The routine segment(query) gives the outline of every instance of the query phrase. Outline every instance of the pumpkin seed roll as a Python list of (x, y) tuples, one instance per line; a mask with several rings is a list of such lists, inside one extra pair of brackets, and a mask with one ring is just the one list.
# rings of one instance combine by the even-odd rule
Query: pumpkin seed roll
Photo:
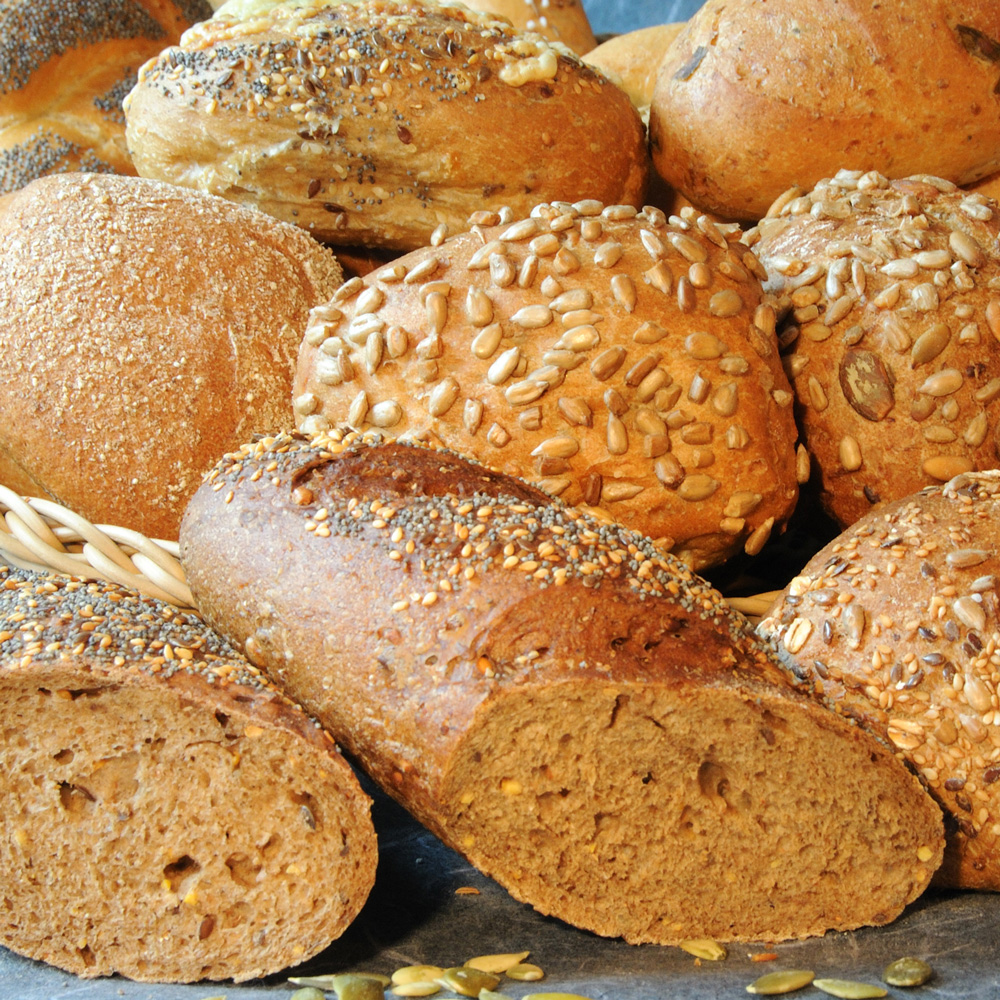
[(525, 214), (533, 203), (552, 198), (592, 198), (641, 205), (649, 172), (644, 126), (625, 93), (563, 46), (536, 35), (517, 33), (507, 20), (454, 5), (408, 0), (309, 0), (300, 4), (233, 0), (146, 66), (126, 103), (128, 145), (139, 174), (205, 190), (264, 209), (330, 243), (410, 249), (426, 244), (436, 232), (458, 231), (473, 210), (510, 205)]
[(0, 746), (0, 782), (3, 797), (0, 884), (6, 904), (0, 932), (3, 946), (87, 978), (117, 973), (141, 981), (242, 980), (271, 974), (319, 953), (344, 931), (364, 903), (374, 880), (377, 851), (368, 798), (328, 734), (202, 621), (123, 587), (0, 568), (0, 704), (4, 730)]
[(4, 0), (0, 4), (0, 193), (14, 191), (42, 175), (78, 170), (135, 174), (126, 146), (122, 100), (135, 84), (139, 66), (178, 40), (184, 29), (212, 14), (205, 0)]
[(765, 273), (734, 227), (718, 226), (697, 214), (668, 218), (658, 209), (585, 202), (540, 204), (522, 219), (485, 211), (474, 215), (472, 231), (408, 255), (342, 287), (329, 304), (314, 309), (299, 354), (294, 403), (298, 425), (308, 432), (346, 425), (400, 436), (435, 439), (508, 474), (524, 477), (547, 492), (643, 531), (699, 569), (743, 550), (755, 555), (792, 512), (799, 488), (792, 395), (778, 356), (774, 312), (764, 301), (759, 277)]
[(1000, 890), (1000, 700), (1000, 624), (998, 618), (1000, 471), (966, 473), (895, 502), (869, 514), (815, 555), (791, 583), (759, 628), (775, 637), (842, 715), (857, 718), (886, 736), (921, 774), (947, 813), (948, 846), (938, 881), (947, 885)]
[(226, 456), (195, 495), (182, 525), (182, 561), (197, 604), (210, 621), (324, 723), (382, 787), (467, 860), (535, 909), (602, 935), (669, 944), (697, 938), (776, 940), (889, 921), (927, 885), (944, 849), (940, 810), (889, 746), (811, 698), (718, 592), (639, 533), (595, 519), (519, 482), (445, 450), (339, 432), (315, 438), (280, 434)]
[(878, 506), (964, 472), (997, 467), (1000, 456), (1000, 212), (991, 198), (958, 189), (947, 180), (923, 175), (889, 181), (879, 173), (844, 170), (806, 194), (791, 189), (747, 237), (768, 273), (767, 290), (779, 299), (784, 319), (779, 331), (785, 366), (795, 390), (800, 428), (823, 504), (844, 528)]

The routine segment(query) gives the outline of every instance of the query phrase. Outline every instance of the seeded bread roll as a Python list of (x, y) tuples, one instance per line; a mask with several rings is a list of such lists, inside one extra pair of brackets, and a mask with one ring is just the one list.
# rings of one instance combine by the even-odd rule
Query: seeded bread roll
[(226, 456), (192, 501), (182, 528), (182, 558), (195, 598), (207, 617), (316, 714), (380, 784), (450, 846), (535, 909), (603, 935), (668, 944), (691, 938), (775, 940), (888, 921), (927, 884), (943, 850), (940, 810), (888, 747), (803, 694), (716, 591), (637, 533), (591, 519), (530, 487), (448, 453), (403, 443), (360, 443), (354, 433), (306, 441), (282, 435)]
[(955, 188), (949, 181), (923, 176), (891, 181), (878, 174), (843, 171), (806, 194), (791, 190), (748, 238), (769, 273), (768, 287), (791, 311), (779, 335), (799, 406), (799, 426), (816, 472), (822, 504), (845, 527), (875, 507), (965, 471), (994, 468), (1000, 458), (1000, 292), (1000, 258), (997, 254), (1000, 222), (994, 201)]
[(200, 0), (0, 0), (0, 191), (14, 191), (41, 175), (77, 170), (134, 174), (125, 141), (125, 121), (120, 102), (134, 85), (139, 66), (179, 39), (183, 29), (212, 15), (210, 6)]
[(743, 548), (754, 555), (789, 516), (797, 498), (795, 432), (789, 388), (776, 351), (773, 310), (763, 304), (758, 262), (739, 241), (738, 228), (721, 229), (697, 214), (668, 222), (662, 211), (588, 203), (538, 205), (530, 217), (500, 225), (494, 213), (478, 213), (474, 230), (408, 256), (343, 287), (328, 304), (313, 311), (300, 351), (294, 402), (299, 427), (309, 432), (347, 424), (403, 436), (436, 439), (503, 472), (524, 477), (573, 504), (585, 504), (654, 537), (697, 568), (717, 563)]
[(664, 179), (702, 209), (730, 219), (758, 220), (781, 193), (795, 184), (807, 189), (842, 167), (879, 171), (892, 178), (926, 172), (965, 184), (1000, 169), (1000, 106), (996, 94), (1000, 57), (1000, 6), (993, 0), (927, 0), (917, 5), (845, 0), (832, 4), (815, 0), (708, 0), (688, 23), (659, 69), (650, 116), (650, 143), (654, 165)]
[(814, 556), (786, 590), (760, 627), (764, 633), (775, 636), (843, 715), (858, 718), (885, 736), (915, 765), (946, 812), (948, 844), (938, 882), (953, 886), (1000, 890), (1000, 714), (997, 657), (999, 640), (997, 575), (1000, 571), (1000, 471), (963, 473), (947, 483), (934, 485), (868, 515)]
[(0, 744), (0, 785), (3, 797), (0, 882), (6, 903), (0, 933), (3, 946), (87, 978), (117, 973), (142, 981), (242, 980), (271, 974), (317, 954), (344, 931), (365, 902), (374, 879), (377, 852), (368, 799), (329, 736), (217, 635), (196, 619), (120, 587), (1, 568), (0, 573), (0, 698), (5, 735)]
[(471, 9), (500, 15), (508, 19), (518, 31), (534, 33), (552, 41), (561, 43), (580, 56), (594, 49), (597, 44), (583, 3), (579, 0), (474, 0), (466, 5)]
[(184, 506), (210, 464), (246, 437), (291, 417), (291, 386), (296, 352), (310, 308), (327, 299), (341, 282), (341, 271), (333, 255), (300, 230), (219, 198), (139, 178), (69, 174), (42, 178), (9, 197), (0, 211), (0, 310), (4, 318), (0, 357), (0, 482), (26, 494), (53, 498), (93, 521), (120, 524), (156, 538), (175, 539)]
[(524, 213), (539, 200), (592, 198), (640, 205), (649, 174), (644, 126), (625, 94), (561, 45), (515, 32), (507, 21), (456, 5), (425, 4), (420, 0), (310, 0), (304, 3), (251, 3), (241, 20), (242, 7), (227, 4), (213, 19), (187, 32), (181, 44), (145, 66), (126, 104), (129, 146), (139, 174), (217, 193), (305, 227), (318, 238), (336, 244), (411, 249), (427, 244), (435, 233), (461, 230), (472, 211), (508, 205)]

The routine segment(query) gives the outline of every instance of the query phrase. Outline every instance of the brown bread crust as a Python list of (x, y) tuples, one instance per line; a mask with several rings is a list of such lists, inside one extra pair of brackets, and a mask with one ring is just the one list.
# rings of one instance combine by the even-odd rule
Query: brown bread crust
[(496, 213), (479, 212), (473, 230), (411, 254), (342, 287), (329, 305), (313, 310), (299, 354), (293, 401), (299, 428), (307, 432), (348, 425), (441, 442), (490, 466), (650, 535), (696, 568), (713, 565), (742, 550), (756, 555), (772, 533), (782, 530), (798, 494), (792, 395), (777, 353), (773, 310), (763, 302), (760, 265), (739, 239), (740, 231), (694, 215), (668, 220), (661, 211), (588, 202), (537, 205), (530, 216), (500, 224)]
[(198, 188), (258, 207), (331, 243), (410, 249), (426, 244), (440, 226), (460, 232), (472, 211), (506, 205), (525, 213), (538, 200), (590, 198), (641, 205), (649, 173), (643, 124), (625, 94), (563, 46), (514, 31), (507, 21), (457, 6), (426, 5), (418, 0), (365, 0), (328, 4), (317, 1), (297, 7), (278, 6), (240, 21), (223, 10), (142, 69), (139, 84), (126, 101), (129, 148), (140, 174)]
[(155, 538), (175, 539), (185, 503), (217, 456), (254, 434), (288, 419), (295, 356), (309, 309), (327, 299), (343, 278), (333, 254), (298, 229), (222, 199), (140, 178), (70, 174), (42, 178), (8, 197), (0, 210), (0, 306), (4, 319), (0, 342), (0, 397), (5, 418), (0, 429), (0, 483), (31, 495), (53, 498), (95, 522), (121, 524)]
[[(182, 529), (182, 559), (200, 609), (322, 720), (383, 787), (437, 834), (521, 900), (581, 927), (634, 942), (675, 943), (686, 938), (781, 939), (890, 919), (927, 884), (942, 849), (939, 810), (886, 747), (804, 695), (719, 594), (636, 532), (595, 521), (522, 483), (446, 452), (396, 442), (381, 444), (350, 434), (312, 439), (278, 436), (228, 455), (194, 497)], [(723, 907), (709, 887), (725, 883), (732, 891)]]
[(937, 881), (950, 886), (1000, 890), (1000, 703), (997, 695), (999, 634), (997, 581), (1000, 565), (997, 526), (1000, 522), (1000, 471), (970, 472), (895, 502), (867, 516), (815, 555), (788, 587), (760, 626), (762, 632), (775, 637), (842, 714), (859, 718), (892, 741), (901, 755), (915, 764), (947, 814), (948, 848)]
[(188, 26), (211, 15), (211, 8), (201, 0), (174, 3), (167, 0), (4, 0), (0, 5), (0, 192), (13, 191), (46, 174), (78, 170), (135, 174), (125, 143), (125, 118), (120, 104), (135, 83), (139, 66), (176, 41)]
[(8, 905), (0, 925), (0, 942), (13, 950), (85, 977), (120, 974), (145, 982), (256, 978), (308, 959), (341, 935), (360, 909), (373, 883), (377, 852), (368, 799), (330, 737), (222, 639), (196, 619), (120, 587), (5, 569), (0, 569), (0, 704), (6, 730), (0, 751), (4, 805), (0, 843), (0, 883)]
[(968, 470), (996, 468), (1000, 452), (1000, 292), (1000, 214), (994, 201), (956, 188), (948, 181), (924, 175), (890, 181), (880, 174), (843, 171), (805, 195), (791, 190), (747, 237), (768, 273), (767, 287), (787, 316), (779, 331), (786, 369), (795, 388), (798, 422), (824, 506), (844, 528), (881, 504)]
[(535, 33), (551, 41), (559, 42), (581, 56), (595, 48), (596, 42), (584, 4), (578, 0), (489, 0), (475, 0), (465, 6), (486, 13), (493, 13), (507, 18), (518, 31)]
[(654, 25), (613, 36), (591, 50), (584, 57), (584, 62), (595, 67), (624, 89), (636, 107), (648, 116), (660, 65), (664, 59), (669, 48), (685, 26), (686, 22), (675, 22), (666, 24)]
[(710, 0), (693, 16), (660, 68), (650, 115), (650, 142), (654, 165), (663, 178), (701, 208), (726, 218), (761, 219), (771, 202), (794, 183), (807, 189), (842, 167), (879, 171), (893, 178), (928, 172), (959, 183), (969, 183), (1000, 168), (1000, 104), (996, 97), (1000, 52), (1000, 7), (992, 0), (926, 0), (918, 5), (848, 0), (824, 3), (795, 0)]

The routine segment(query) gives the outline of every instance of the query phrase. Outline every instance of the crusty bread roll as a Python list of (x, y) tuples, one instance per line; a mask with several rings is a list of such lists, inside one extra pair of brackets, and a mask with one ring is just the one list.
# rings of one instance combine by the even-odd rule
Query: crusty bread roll
[(341, 281), (341, 271), (332, 254), (300, 230), (218, 198), (139, 178), (70, 174), (41, 178), (8, 199), (0, 216), (0, 307), (4, 325), (0, 358), (0, 482), (28, 495), (51, 497), (93, 521), (120, 524), (157, 538), (175, 539), (183, 508), (205, 471), (223, 452), (257, 431), (291, 419), (291, 386), (296, 353), (310, 308), (328, 299)]
[(924, 172), (965, 184), (1000, 169), (1000, 105), (995, 94), (1000, 46), (1000, 6), (993, 0), (927, 0), (915, 5), (842, 0), (833, 5), (815, 0), (708, 0), (688, 23), (660, 68), (650, 115), (650, 142), (654, 165), (665, 180), (701, 208), (727, 218), (759, 220), (773, 200), (794, 184), (807, 189), (842, 167), (879, 171), (892, 178)]
[(424, 4), (421, 0), (359, 0), (339, 3), (311, 0), (303, 3), (250, 3), (244, 17), (229, 4), (145, 67), (126, 103), (128, 143), (139, 174), (205, 190), (257, 206), (332, 243), (410, 249), (427, 244), (435, 233), (461, 230), (471, 212), (507, 205), (524, 214), (537, 200), (590, 198), (641, 205), (648, 176), (648, 155), (642, 121), (624, 93), (562, 46), (515, 32), (508, 22), (455, 5)]
[(943, 850), (940, 810), (886, 745), (803, 694), (716, 591), (636, 532), (588, 518), (524, 484), (442, 451), (400, 443), (370, 444), (337, 434), (306, 441), (283, 435), (226, 456), (193, 499), (182, 528), (182, 560), (196, 600), (207, 617), (316, 714), (380, 784), (453, 848), (534, 908), (591, 931), (635, 942), (675, 943), (690, 938), (777, 940), (890, 920), (926, 886)]
[(647, 114), (651, 103), (659, 67), (669, 47), (685, 26), (686, 21), (650, 26), (613, 36), (585, 54), (584, 62), (595, 67), (624, 89), (638, 110)]
[(209, 5), (199, 0), (0, 0), (0, 191), (12, 191), (45, 174), (78, 170), (135, 174), (125, 143), (125, 121), (120, 102), (134, 85), (139, 66), (179, 39), (184, 29), (212, 15)]
[(1000, 886), (1000, 713), (997, 658), (999, 637), (997, 576), (1000, 572), (1000, 471), (966, 473), (888, 505), (868, 515), (816, 554), (790, 584), (760, 627), (764, 633), (775, 636), (843, 715), (860, 719), (888, 737), (922, 775), (947, 813), (948, 846), (938, 881), (948, 885), (997, 890)]
[(585, 504), (652, 536), (697, 568), (719, 562), (743, 548), (754, 555), (789, 516), (797, 498), (795, 434), (791, 393), (776, 350), (773, 310), (763, 304), (758, 262), (739, 241), (738, 228), (720, 229), (703, 218), (667, 220), (658, 210), (584, 203), (538, 205), (530, 217), (499, 224), (496, 214), (480, 213), (475, 230), (413, 253), (344, 286), (329, 304), (314, 310), (302, 344), (294, 389), (297, 424), (307, 432), (348, 424), (401, 436), (432, 437), (501, 471), (521, 476), (574, 504)]
[(0, 944), (87, 978), (117, 973), (142, 981), (244, 980), (273, 973), (312, 957), (340, 935), (362, 907), (374, 880), (377, 853), (368, 797), (328, 736), (222, 639), (195, 618), (122, 587), (0, 568), (0, 705), (5, 733), (0, 745), (0, 786), (4, 804), (0, 826), (0, 889), (6, 902), (0, 926)]
[(594, 49), (597, 43), (582, 0), (472, 0), (465, 5), (484, 13), (497, 14), (507, 18), (518, 31), (535, 33), (551, 41), (559, 42), (581, 56)]
[(843, 171), (806, 194), (791, 190), (748, 238), (768, 272), (768, 289), (790, 311), (779, 333), (799, 407), (799, 424), (824, 506), (844, 527), (876, 506), (967, 470), (995, 468), (1000, 457), (1000, 255), (1000, 212), (994, 202), (937, 178), (923, 176), (889, 181), (880, 174)]

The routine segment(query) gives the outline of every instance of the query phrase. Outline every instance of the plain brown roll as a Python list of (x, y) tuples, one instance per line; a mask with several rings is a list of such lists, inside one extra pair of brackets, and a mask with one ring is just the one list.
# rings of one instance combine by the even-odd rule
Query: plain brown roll
[(779, 940), (890, 920), (927, 885), (944, 849), (940, 810), (887, 745), (806, 695), (720, 594), (637, 532), (587, 517), (524, 483), (442, 450), (337, 433), (313, 438), (277, 434), (224, 457), (191, 502), (181, 532), (182, 561), (196, 601), (206, 617), (320, 719), (374, 778), (444, 841), (535, 909), (599, 934), (667, 945), (690, 939)]
[(144, 68), (126, 103), (128, 145), (139, 174), (227, 196), (301, 226), (324, 242), (412, 250), (445, 233), (461, 231), (472, 212), (506, 206), (525, 213), (540, 200), (593, 198), (642, 205), (649, 169), (644, 126), (626, 95), (562, 45), (516, 32), (505, 19), (471, 11), (461, 5), (424, 4), (421, 0), (365, 0), (355, 3), (310, 2), (301, 4), (231, 2)]
[(6, 902), (0, 922), (0, 945), (85, 978), (120, 974), (146, 983), (249, 978), (271, 975), (314, 956), (342, 934), (364, 904), (374, 881), (377, 850), (368, 797), (327, 733), (197, 617), (119, 586), (0, 567), (0, 784), (4, 805), (0, 823), (0, 889)]
[(858, 718), (891, 741), (924, 779), (946, 812), (947, 849), (935, 883), (978, 889), (1000, 890), (1000, 702), (998, 698), (1000, 634), (997, 580), (1000, 567), (1000, 471), (962, 473), (946, 483), (933, 485), (870, 513), (817, 553), (791, 582), (759, 628), (776, 640), (843, 715)]
[(598, 69), (624, 89), (636, 107), (647, 115), (652, 99), (659, 68), (670, 46), (685, 26), (685, 21), (651, 26), (613, 36), (585, 54), (584, 61)]
[(698, 568), (717, 563), (742, 550), (753, 556), (782, 528), (796, 503), (799, 473), (791, 394), (774, 339), (775, 312), (763, 300), (760, 266), (734, 227), (719, 227), (697, 213), (668, 220), (659, 210), (581, 202), (539, 205), (526, 219), (479, 212), (472, 231), (412, 253), (345, 285), (329, 304), (314, 310), (302, 341), (294, 391), (297, 426), (309, 432), (344, 425), (439, 441), (506, 473), (527, 479), (552, 494), (642, 531)]
[(923, 175), (891, 181), (874, 172), (843, 171), (806, 193), (791, 189), (747, 237), (768, 273), (767, 290), (780, 300), (783, 321), (778, 329), (785, 365), (795, 390), (798, 422), (822, 505), (844, 528), (878, 506), (965, 471), (997, 468), (1000, 452), (1000, 207), (983, 195), (958, 189), (948, 181)]
[(724, 217), (754, 221), (762, 217), (773, 200), (794, 184), (807, 189), (842, 168), (878, 171), (893, 178), (926, 172), (959, 183), (970, 183), (1000, 168), (1000, 104), (995, 93), (1000, 67), (1000, 6), (992, 0), (926, 0), (916, 3), (857, 0), (708, 0), (688, 23), (660, 68), (650, 115), (650, 143), (654, 165), (663, 178), (701, 209)]
[(45, 174), (78, 170), (135, 174), (125, 143), (125, 119), (120, 103), (134, 85), (140, 65), (177, 40), (185, 28), (212, 15), (211, 7), (200, 0), (5, 0), (0, 3), (0, 191), (12, 191)]
[(0, 333), (0, 482), (24, 494), (54, 499), (94, 522), (118, 524), (157, 538), (175, 539), (183, 508), (206, 470), (228, 448), (257, 431), (291, 419), (291, 387), (297, 350), (310, 308), (328, 299), (341, 281), (341, 270), (332, 254), (299, 229), (223, 199), (148, 180), (100, 174), (66, 174), (42, 178), (6, 198), (0, 217), (0, 311), (5, 319)]

